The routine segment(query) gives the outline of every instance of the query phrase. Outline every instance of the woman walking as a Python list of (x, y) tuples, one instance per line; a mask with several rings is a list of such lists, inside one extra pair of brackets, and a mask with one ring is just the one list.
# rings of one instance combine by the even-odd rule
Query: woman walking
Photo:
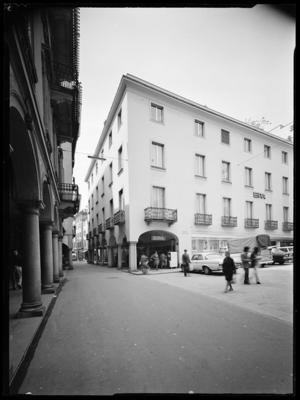
[(259, 249), (258, 247), (254, 247), (253, 251), (251, 254), (251, 266), (253, 269), (253, 274), (256, 280), (256, 283), (259, 284), (261, 283), (258, 275), (259, 261), (261, 258), (259, 254)]
[(230, 256), (230, 252), (228, 251), (225, 252), (225, 257), (223, 261), (222, 267), (226, 282), (225, 291), (224, 290), (225, 294), (227, 291), (233, 291), (232, 284), (233, 274), (235, 273), (236, 269), (234, 261)]

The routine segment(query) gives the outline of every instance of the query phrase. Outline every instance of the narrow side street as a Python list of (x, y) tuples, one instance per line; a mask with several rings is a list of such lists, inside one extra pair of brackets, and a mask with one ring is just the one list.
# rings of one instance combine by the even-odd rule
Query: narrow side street
[[(40, 341), (19, 393), (30, 392), (35, 395), (69, 395), (88, 394), (101, 395), (119, 393), (227, 393), (292, 393), (293, 366), (292, 361), (292, 325), (281, 319), (255, 312), (205, 293), (204, 289), (197, 293), (194, 284), (207, 278), (215, 279), (217, 291), (221, 294), (224, 284), (224, 277), (197, 275), (185, 278), (179, 273), (156, 276), (137, 276), (113, 269), (82, 263), (75, 263), (75, 269), (66, 273), (67, 281), (59, 296)], [(265, 286), (272, 286), (267, 277), (276, 273), (267, 270), (263, 273)], [(183, 283), (179, 285), (169, 284), (177, 279)], [(239, 293), (223, 294), (227, 299)], [(255, 285), (246, 288), (257, 290)], [(274, 299), (278, 290), (274, 287)]]

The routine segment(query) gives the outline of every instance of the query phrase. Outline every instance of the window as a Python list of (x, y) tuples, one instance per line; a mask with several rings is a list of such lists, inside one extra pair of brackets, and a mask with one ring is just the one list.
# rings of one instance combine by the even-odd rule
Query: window
[(288, 222), (289, 220), (289, 207), (283, 207), (283, 220), (284, 222)]
[(271, 190), (271, 173), (265, 172), (265, 190)]
[(223, 198), (223, 216), (228, 217), (232, 216), (231, 215), (231, 199), (229, 198)]
[(111, 199), (110, 202), (110, 216), (113, 217), (114, 213), (113, 199)]
[(283, 190), (283, 194), (288, 194), (288, 178), (286, 177), (282, 177)]
[(267, 158), (271, 158), (271, 147), (267, 145), (264, 145), (264, 157)]
[(206, 214), (206, 195), (204, 194), (196, 194), (196, 213), (205, 214)]
[(103, 206), (102, 211), (102, 220), (104, 224), (105, 221), (105, 209)]
[(109, 184), (110, 186), (113, 182), (113, 163), (111, 162), (109, 166)]
[(95, 171), (97, 172), (95, 172), (97, 176), (98, 170), (98, 161), (96, 161), (95, 166)]
[(272, 220), (272, 205), (270, 204), (266, 204), (266, 220)]
[(245, 168), (245, 185), (248, 186), (252, 187), (253, 186), (252, 181), (252, 168), (246, 167)]
[(96, 186), (96, 205), (98, 203), (99, 195), (98, 186)]
[(94, 207), (94, 196), (92, 193), (92, 211)]
[(118, 129), (119, 129), (122, 123), (122, 110), (121, 108), (118, 114)]
[(244, 151), (247, 152), (251, 152), (252, 150), (252, 141), (250, 139), (244, 138)]
[(123, 168), (122, 152), (122, 146), (121, 146), (118, 151), (118, 167), (120, 173)]
[(195, 156), (195, 174), (202, 177), (205, 177), (205, 156), (197, 154)]
[(251, 219), (253, 218), (253, 202), (249, 201), (246, 201), (246, 218)]
[(97, 226), (98, 228), (99, 222), (99, 217), (97, 212), (96, 216)]
[(111, 147), (112, 143), (112, 130), (109, 134), (109, 149)]
[(222, 129), (221, 132), (221, 142), (226, 144), (230, 144), (230, 133), (227, 131)]
[(88, 200), (88, 207), (90, 213), (90, 200)]
[(122, 188), (119, 192), (119, 210), (124, 210), (124, 201), (123, 190)]
[(90, 181), (89, 180), (87, 181), (88, 185), (88, 191), (90, 188)]
[(92, 172), (91, 179), (91, 185), (93, 185), (93, 174)]
[(104, 177), (103, 175), (101, 181), (102, 191), (102, 195), (104, 195), (105, 188), (104, 183)]
[(159, 208), (165, 208), (165, 189), (161, 187), (152, 186), (152, 207)]
[(100, 155), (101, 160), (102, 158), (101, 163), (105, 162), (104, 161), (104, 149), (102, 149)]
[(284, 151), (282, 151), (282, 163), (287, 164), (288, 162), (288, 153)]
[(151, 103), (151, 119), (158, 122), (163, 122), (163, 107), (155, 104), (153, 103)]
[(152, 142), (151, 155), (151, 165), (155, 167), (162, 168), (164, 168), (164, 145), (158, 143)]
[(230, 182), (230, 163), (228, 162), (222, 161), (222, 180), (226, 182)]
[(199, 137), (204, 137), (204, 122), (197, 120), (195, 120), (195, 135)]

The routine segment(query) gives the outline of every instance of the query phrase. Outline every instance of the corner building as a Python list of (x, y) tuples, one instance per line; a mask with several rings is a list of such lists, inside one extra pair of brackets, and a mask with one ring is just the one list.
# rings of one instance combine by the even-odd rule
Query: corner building
[(192, 254), (198, 251), (219, 251), (227, 245), (227, 239), (240, 238), (268, 234), (274, 243), (291, 243), (293, 238), (293, 146), (291, 142), (203, 106), (131, 75), (126, 74), (122, 78), (106, 121), (85, 179), (89, 189), (89, 261), (121, 267), (127, 263), (131, 269), (137, 269), (137, 261), (142, 251), (150, 255), (156, 250), (160, 252), (172, 251), (177, 254), (177, 263), (185, 248)]

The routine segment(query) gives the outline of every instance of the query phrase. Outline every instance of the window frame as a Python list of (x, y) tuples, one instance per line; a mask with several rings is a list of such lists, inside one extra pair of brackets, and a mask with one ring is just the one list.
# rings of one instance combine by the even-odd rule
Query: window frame
[(203, 214), (207, 214), (207, 195), (203, 193), (196, 193), (196, 213)]
[(195, 175), (202, 178), (206, 178), (206, 156), (202, 154), (196, 153), (195, 154)]
[(283, 176), (282, 179), (282, 194), (287, 195), (289, 194), (289, 184), (288, 186), (289, 180), (288, 182), (288, 177)]
[[(164, 107), (156, 103), (152, 102), (150, 104), (150, 119), (155, 122), (164, 124)], [(160, 119), (158, 119), (158, 111), (156, 110), (160, 110)]]
[[(164, 144), (152, 141), (151, 144), (151, 167), (161, 169), (165, 169), (165, 146)], [(156, 151), (160, 148), (161, 150), (161, 165), (157, 162), (159, 159), (158, 155), (158, 151)]]
[(252, 153), (252, 140), (248, 138), (244, 138), (244, 152), (251, 153)]
[[(269, 172), (265, 172), (265, 190), (268, 191), (272, 191), (272, 174)], [(268, 182), (268, 186), (267, 184)]]
[[(232, 216), (231, 207), (232, 209), (231, 201), (232, 199), (228, 197), (223, 197), (223, 216), (226, 217), (230, 217)], [(226, 207), (226, 202), (228, 199), (228, 203), (227, 201), (229, 208), (228, 206), (229, 214), (228, 216), (225, 212), (226, 210), (227, 212)]]
[[(198, 119), (194, 119), (194, 134), (196, 137), (200, 137), (204, 138), (205, 136), (205, 123), (202, 121)], [(201, 134), (199, 134), (199, 128), (201, 125)]]
[[(245, 186), (248, 187), (252, 187), (253, 189), (253, 169), (250, 167), (245, 167)], [(248, 179), (249, 177), (249, 181), (248, 183)], [(248, 173), (249, 171), (249, 175)]]
[[(221, 143), (223, 144), (230, 145), (230, 131), (224, 130), (226, 129), (221, 129)], [(223, 141), (224, 137), (224, 134), (227, 134), (228, 136), (228, 143), (225, 141)]]
[[(165, 198), (165, 187), (154, 185), (152, 185), (151, 198), (151, 207), (156, 208), (165, 208), (166, 201)], [(157, 198), (156, 199), (155, 190), (158, 189), (157, 194), (160, 190), (162, 194), (162, 198), (161, 199)], [(155, 205), (158, 204), (160, 200), (162, 200), (162, 206)]]
[[(222, 182), (231, 183), (231, 163), (227, 161), (223, 160), (222, 159), (221, 165), (222, 169), (221, 170), (222, 178)], [(226, 172), (228, 172), (228, 178), (224, 177), (223, 173), (224, 171), (223, 167), (226, 163), (227, 169), (226, 167)]]
[(264, 158), (271, 159), (271, 146), (264, 144)]

